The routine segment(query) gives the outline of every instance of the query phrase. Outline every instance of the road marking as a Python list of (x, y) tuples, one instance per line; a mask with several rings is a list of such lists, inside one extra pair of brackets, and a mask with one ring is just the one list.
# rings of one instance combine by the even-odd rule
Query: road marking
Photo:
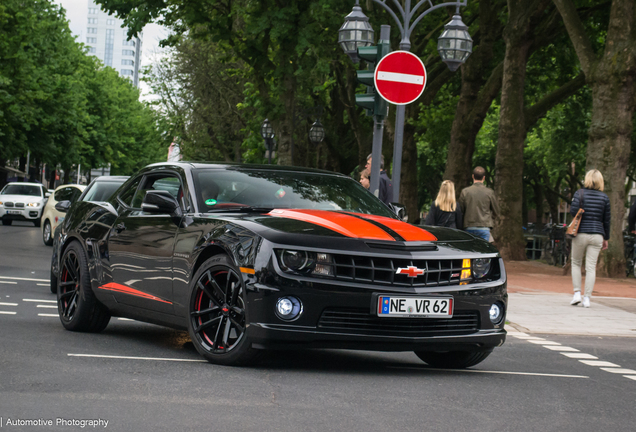
[(556, 342), (550, 341), (544, 341), (528, 340), (528, 342), (535, 344), (539, 344), (544, 346), (551, 345), (555, 346), (558, 345), (560, 346), (561, 344)]
[(636, 375), (624, 375), (625, 378), (631, 379), (636, 381)]
[(8, 277), (0, 276), (0, 279), (8, 279), (26, 281), (45, 282), (49, 282), (50, 284), (50, 280), (42, 279), (27, 278), (15, 277)]
[(583, 353), (573, 353), (561, 352), (561, 354), (565, 356), (570, 358), (581, 359), (598, 359), (598, 357), (589, 354)]
[(576, 349), (571, 347), (561, 346), (543, 346), (546, 348), (555, 351), (564, 351), (577, 352), (580, 351)]
[(600, 366), (609, 367), (619, 367), (621, 366), (607, 361), (597, 360), (578, 360), (582, 363), (591, 366), (595, 366), (602, 367)]
[(39, 313), (38, 316), (47, 317), (59, 317), (59, 314), (53, 314)]
[(0, 284), (17, 284), (17, 282), (7, 281), (0, 281)]
[(40, 286), (45, 286), (50, 287), (50, 283), (38, 283), (35, 285)]
[(199, 359), (186, 359), (164, 358), (138, 357), (130, 356), (124, 356), (104, 355), (82, 354), (75, 354), (69, 353), (68, 356), (75, 357), (101, 358), (116, 359), (138, 360), (155, 361), (164, 361), (187, 362), (207, 362), (207, 360)]
[(17, 314), (15, 313), (17, 312), (7, 311), (0, 311), (0, 314), (13, 315)]
[(605, 371), (613, 373), (628, 374), (636, 374), (636, 371), (631, 369), (619, 368), (609, 368), (601, 367), (600, 369)]
[(23, 301), (28, 302), (33, 302), (50, 303), (57, 303), (57, 300), (50, 300), (32, 299), (23, 299)]
[(12, 303), (0, 302), (0, 306), (18, 306), (18, 304), (16, 303)]
[(57, 305), (37, 305), (37, 308), (57, 308)]
[(557, 374), (543, 373), (521, 372), (509, 371), (490, 371), (484, 370), (462, 369), (442, 369), (422, 367), (406, 367), (388, 366), (388, 368), (395, 369), (407, 369), (431, 371), (459, 372), (470, 373), (497, 374), (513, 375), (536, 376), (551, 377), (574, 378), (589, 378), (588, 376), (574, 375)]

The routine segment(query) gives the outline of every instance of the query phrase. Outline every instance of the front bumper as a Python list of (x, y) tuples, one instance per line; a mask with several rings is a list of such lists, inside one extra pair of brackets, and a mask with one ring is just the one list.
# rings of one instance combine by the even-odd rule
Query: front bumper
[(22, 220), (31, 221), (39, 219), (41, 216), (42, 211), (42, 207), (27, 207), (23, 208), (0, 208), (0, 219), (9, 220)]

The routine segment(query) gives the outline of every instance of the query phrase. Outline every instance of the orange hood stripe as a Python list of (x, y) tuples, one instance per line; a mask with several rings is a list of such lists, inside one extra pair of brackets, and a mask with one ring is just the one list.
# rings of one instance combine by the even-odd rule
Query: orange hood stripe
[(391, 218), (366, 214), (359, 214), (360, 217), (366, 219), (379, 223), (385, 226), (400, 235), (406, 241), (436, 241), (437, 239), (433, 234), (419, 227)]
[(394, 241), (395, 239), (385, 231), (379, 227), (371, 223), (349, 215), (332, 211), (320, 210), (298, 210), (276, 209), (268, 213), (269, 216), (286, 218), (309, 222), (323, 227), (351, 238), (359, 238)]
[(113, 291), (131, 295), (138, 297), (144, 298), (161, 302), (169, 304), (173, 304), (170, 302), (162, 299), (152, 295), (135, 289), (127, 286), (116, 283), (109, 283), (99, 287), (100, 289)]

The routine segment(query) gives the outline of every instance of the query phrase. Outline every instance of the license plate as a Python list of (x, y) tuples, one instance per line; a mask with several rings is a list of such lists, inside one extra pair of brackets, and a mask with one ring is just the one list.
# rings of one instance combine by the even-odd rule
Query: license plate
[(453, 312), (453, 297), (414, 297), (392, 296), (379, 296), (378, 301), (377, 315), (380, 317), (408, 317), (427, 318), (431, 317), (440, 318), (452, 318)]
[(21, 211), (17, 210), (7, 210), (8, 215), (9, 214), (13, 214), (20, 215), (21, 213)]

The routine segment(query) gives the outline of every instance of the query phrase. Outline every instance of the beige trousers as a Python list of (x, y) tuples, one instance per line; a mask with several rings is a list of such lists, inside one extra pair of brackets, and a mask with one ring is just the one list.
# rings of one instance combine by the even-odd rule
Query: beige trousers
[(580, 292), (582, 279), (581, 270), (583, 255), (586, 254), (586, 262), (585, 266), (586, 272), (585, 287), (585, 291), (584, 295), (590, 297), (593, 291), (596, 275), (596, 266), (599, 254), (601, 250), (603, 242), (603, 236), (599, 234), (578, 233), (576, 237), (572, 240), (571, 267), (572, 271), (572, 279), (574, 292)]

